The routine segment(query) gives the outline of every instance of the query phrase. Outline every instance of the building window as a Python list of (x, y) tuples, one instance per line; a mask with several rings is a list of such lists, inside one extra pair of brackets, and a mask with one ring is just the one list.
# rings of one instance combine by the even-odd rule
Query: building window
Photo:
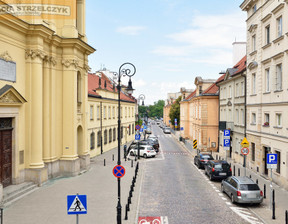
[(239, 124), (239, 111), (240, 110), (236, 109), (236, 124)]
[(232, 98), (232, 88), (233, 87), (229, 86), (229, 98)]
[(257, 6), (256, 3), (253, 7), (253, 12), (254, 14), (257, 10)]
[(104, 144), (107, 144), (107, 130), (105, 130), (104, 133)]
[(95, 134), (93, 130), (92, 133), (90, 135), (90, 148), (91, 150), (95, 149)]
[(132, 133), (133, 135), (135, 131), (135, 127), (133, 123), (132, 125)]
[(97, 118), (99, 121), (100, 117), (100, 106), (97, 106)]
[(252, 119), (251, 117), (252, 124), (256, 124), (256, 113), (252, 113)]
[(280, 16), (277, 20), (277, 33), (278, 37), (282, 36), (282, 16)]
[(121, 128), (121, 140), (123, 137), (123, 125)]
[(252, 38), (252, 44), (251, 42), (252, 46), (252, 52), (255, 51), (256, 51), (256, 35), (253, 35)]
[(265, 32), (266, 40), (266, 44), (269, 44), (270, 42), (270, 25), (269, 25), (265, 27)]
[(116, 139), (116, 128), (113, 128), (113, 141), (117, 140)]
[(276, 127), (282, 127), (282, 114), (280, 113), (276, 113)]
[(115, 119), (115, 107), (113, 107), (112, 112), (113, 119)]
[(108, 118), (111, 119), (111, 107), (109, 105), (108, 110)]
[(106, 119), (106, 108), (107, 110), (106, 106), (104, 106), (103, 111), (103, 118)]
[(245, 120), (245, 116), (244, 111), (245, 110), (241, 109), (241, 124), (244, 125)]
[(251, 151), (252, 161), (255, 161), (255, 143), (251, 143)]
[(241, 93), (243, 97), (245, 94), (244, 82), (241, 82)]
[(236, 86), (235, 90), (236, 88), (235, 92), (235, 96), (238, 97), (239, 95), (239, 84), (237, 82)]
[(281, 160), (281, 153), (278, 151), (276, 151), (277, 157), (277, 167), (276, 172), (280, 174)]
[(277, 66), (276, 64), (276, 90), (282, 90), (282, 64), (278, 64)]
[(110, 127), (109, 132), (109, 143), (113, 142), (112, 141), (112, 129)]
[(268, 68), (269, 69), (265, 69), (265, 90), (266, 92), (270, 92), (270, 69)]
[(264, 113), (264, 126), (269, 126), (270, 124), (270, 117), (269, 113)]
[(81, 76), (80, 72), (78, 72), (77, 77), (77, 102), (80, 103), (82, 102), (81, 97), (82, 99), (81, 90), (82, 90), (81, 87), (82, 83), (81, 82)]
[(251, 87), (252, 85), (252, 91), (251, 89), (252, 94), (256, 94), (256, 75), (254, 72), (252, 75), (252, 83)]
[(101, 131), (98, 131), (97, 134), (97, 147), (100, 147), (101, 145)]
[(201, 105), (199, 105), (199, 119), (201, 119)]
[(93, 120), (94, 118), (94, 107), (92, 106), (90, 106), (90, 120)]

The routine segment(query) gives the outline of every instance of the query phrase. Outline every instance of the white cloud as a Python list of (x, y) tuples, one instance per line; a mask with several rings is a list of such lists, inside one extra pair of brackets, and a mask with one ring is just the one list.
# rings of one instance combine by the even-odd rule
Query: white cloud
[(146, 28), (147, 27), (139, 26), (125, 26), (123, 27), (118, 27), (116, 30), (117, 32), (128, 35), (139, 35), (141, 31), (145, 30)]
[(147, 84), (147, 82), (142, 79), (137, 80), (133, 81), (133, 88), (137, 89), (137, 88), (146, 86)]

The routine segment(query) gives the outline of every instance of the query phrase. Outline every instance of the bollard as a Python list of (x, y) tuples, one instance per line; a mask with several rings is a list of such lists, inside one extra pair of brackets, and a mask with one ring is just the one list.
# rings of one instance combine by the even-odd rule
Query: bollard
[(264, 198), (266, 198), (266, 184), (264, 184)]
[(106, 166), (106, 160), (104, 158), (104, 166)]
[(131, 166), (133, 169), (133, 160), (131, 160)]
[(127, 208), (129, 213), (130, 209), (129, 196), (128, 198), (128, 202), (127, 203), (128, 207)]
[(275, 214), (275, 191), (273, 188), (272, 195), (272, 207), (273, 211), (272, 212), (272, 219), (276, 219)]
[(128, 199), (128, 203), (130, 206), (131, 202), (131, 197), (129, 195)]
[(238, 176), (240, 176), (240, 168), (238, 168)]
[(288, 211), (286, 209), (285, 216), (285, 220), (286, 220), (285, 224), (288, 224)]
[(258, 184), (258, 179), (256, 179), (256, 183)]
[(250, 176), (250, 180), (252, 178), (250, 174), (249, 178)]
[(114, 153), (112, 156), (112, 161), (114, 161)]
[(128, 205), (126, 205), (125, 214), (125, 220), (128, 220)]
[(3, 208), (0, 208), (1, 215), (0, 213), (1, 217), (1, 224), (3, 224)]
[(233, 167), (233, 174), (234, 172), (233, 176), (236, 176), (235, 168), (235, 164)]

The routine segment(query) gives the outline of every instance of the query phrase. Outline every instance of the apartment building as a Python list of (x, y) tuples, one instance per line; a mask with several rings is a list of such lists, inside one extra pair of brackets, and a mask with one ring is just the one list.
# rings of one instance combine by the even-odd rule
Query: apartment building
[(247, 109), (247, 138), (250, 144), (250, 152), (248, 156), (248, 167), (266, 176), (270, 175), (270, 169), (268, 172), (266, 161), (267, 153), (276, 153), (278, 157), (277, 169), (273, 169), (273, 180), (279, 184), (288, 188), (288, 104), (288, 63), (288, 38), (287, 34), (288, 28), (288, 0), (277, 1), (261, 0), (245, 0), (240, 6), (242, 10), (247, 12)]
[[(231, 158), (235, 161), (239, 163), (243, 163), (243, 157), (241, 153), (241, 143), (245, 135), (245, 126), (246, 120), (245, 101), (246, 93), (245, 95), (246, 71), (246, 55), (232, 68), (228, 68), (224, 74), (216, 81), (216, 84), (219, 88), (219, 149), (219, 155), (223, 158)], [(223, 131), (229, 128), (231, 137), (230, 149), (227, 151), (225, 151), (223, 145), (224, 137)]]

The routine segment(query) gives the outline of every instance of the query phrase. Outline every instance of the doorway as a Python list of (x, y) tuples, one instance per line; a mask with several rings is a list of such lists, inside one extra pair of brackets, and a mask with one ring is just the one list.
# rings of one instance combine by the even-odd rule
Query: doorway
[(267, 162), (267, 154), (269, 153), (270, 149), (270, 147), (264, 147), (264, 164), (263, 162), (264, 166), (264, 174), (267, 175), (268, 175)]

